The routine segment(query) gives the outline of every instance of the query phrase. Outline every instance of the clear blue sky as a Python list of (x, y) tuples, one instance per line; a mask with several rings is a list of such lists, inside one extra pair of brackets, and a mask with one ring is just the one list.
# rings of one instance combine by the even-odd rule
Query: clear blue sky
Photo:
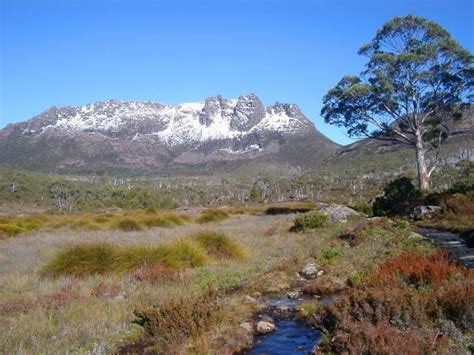
[(345, 74), (359, 74), (365, 61), (356, 52), (361, 45), (371, 40), (378, 28), (392, 16), (411, 14), (422, 16), (440, 23), (465, 47), (474, 51), (474, 0), (430, 0), (408, 1), (395, 0), (311, 1), (286, 0), (262, 1), (227, 0), (217, 1), (63, 0), (1, 0), (1, 74), (0, 126), (30, 118), (51, 106), (79, 105), (112, 98), (128, 100), (149, 100), (172, 104), (202, 100), (217, 93), (230, 98), (253, 92), (268, 106), (276, 101), (297, 103), (322, 132), (339, 143), (351, 142), (340, 129), (326, 125), (319, 115), (323, 94)]

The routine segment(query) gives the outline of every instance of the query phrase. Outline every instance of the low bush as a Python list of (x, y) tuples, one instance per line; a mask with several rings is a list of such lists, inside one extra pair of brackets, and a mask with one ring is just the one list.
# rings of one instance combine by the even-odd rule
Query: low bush
[(212, 209), (208, 209), (201, 213), (201, 214), (196, 220), (197, 223), (203, 224), (213, 222), (218, 222), (226, 219), (230, 216), (227, 212), (220, 210)]
[(135, 323), (143, 326), (154, 344), (153, 350), (159, 353), (181, 353), (181, 351), (177, 351), (177, 347), (181, 346), (190, 338), (198, 335), (207, 330), (218, 319), (221, 307), (218, 301), (216, 292), (210, 290), (203, 295), (183, 297), (176, 299), (172, 299), (162, 304), (155, 306), (139, 308), (135, 310), (136, 319)]
[(421, 195), (421, 193), (413, 184), (409, 178), (405, 177), (401, 177), (389, 183), (384, 189), (384, 195), (375, 199), (373, 206), (373, 214), (377, 216), (403, 216), (409, 214)]
[(328, 220), (326, 215), (316, 212), (311, 212), (299, 215), (295, 219), (294, 224), (290, 230), (294, 232), (304, 231), (310, 229), (315, 229), (328, 226)]
[(373, 214), (373, 210), (371, 205), (369, 203), (365, 202), (359, 202), (352, 208), (355, 210), (366, 215), (370, 216)]
[[(334, 352), (363, 353), (370, 352), (375, 345), (377, 349), (392, 352), (405, 335), (416, 353), (428, 353), (432, 346), (436, 346), (436, 350), (442, 352), (444, 346), (449, 345), (449, 341), (443, 343), (443, 337), (439, 343), (436, 334), (444, 334), (439, 327), (443, 324), (451, 323), (455, 332), (468, 331), (474, 327), (474, 275), (469, 270), (450, 263), (443, 253), (428, 255), (417, 252), (406, 252), (383, 263), (375, 272), (357, 276), (357, 282), (349, 282), (350, 286), (334, 304), (325, 306), (319, 319), (319, 325), (323, 327), (332, 341), (323, 341), (320, 348), (324, 352)], [(427, 333), (432, 335), (429, 344), (425, 341)]]
[(243, 252), (237, 243), (236, 243), (223, 233), (211, 231), (202, 231), (191, 235), (191, 239), (194, 240), (205, 249), (208, 254), (214, 257), (221, 258), (221, 257), (228, 258), (232, 258), (239, 259), (243, 257)]

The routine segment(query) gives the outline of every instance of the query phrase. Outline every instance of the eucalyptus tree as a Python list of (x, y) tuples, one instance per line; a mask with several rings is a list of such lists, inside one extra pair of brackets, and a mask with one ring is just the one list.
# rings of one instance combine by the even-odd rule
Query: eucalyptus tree
[[(358, 76), (345, 76), (323, 97), (323, 107), (321, 113), (326, 122), (346, 129), (349, 136), (357, 138), (369, 137), (384, 140), (397, 141), (415, 148), (419, 185), (420, 189), (428, 189), (431, 175), (436, 167), (440, 147), (450, 135), (448, 122), (462, 115), (463, 106), (472, 104), (474, 79), (473, 55), (459, 44), (450, 34), (438, 24), (422, 18), (410, 15), (391, 19), (380, 28), (371, 42), (361, 47), (358, 53), (368, 58), (364, 71)], [(431, 168), (427, 163), (427, 152), (432, 150), (437, 153), (433, 155)]]

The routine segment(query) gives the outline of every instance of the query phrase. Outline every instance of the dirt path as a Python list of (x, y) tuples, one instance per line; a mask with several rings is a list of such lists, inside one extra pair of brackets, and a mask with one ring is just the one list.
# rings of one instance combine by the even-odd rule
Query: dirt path
[(468, 246), (466, 242), (459, 234), (435, 229), (425, 228), (419, 228), (419, 232), (420, 234), (433, 240), (435, 244), (444, 249), (445, 249), (450, 257), (456, 260), (462, 265), (470, 269), (474, 269), (474, 247)]

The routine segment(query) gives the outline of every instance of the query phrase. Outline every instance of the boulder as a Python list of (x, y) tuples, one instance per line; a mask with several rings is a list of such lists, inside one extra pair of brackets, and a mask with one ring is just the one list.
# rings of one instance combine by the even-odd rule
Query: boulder
[(433, 218), (442, 211), (441, 207), (432, 205), (419, 205), (421, 206), (415, 206), (411, 214), (411, 218), (416, 221), (416, 220), (431, 219)]
[(329, 222), (337, 222), (346, 223), (351, 216), (362, 216), (360, 213), (350, 208), (343, 205), (335, 204), (321, 204), (318, 210), (327, 216)]
[(322, 274), (321, 271), (322, 271), (318, 265), (314, 263), (310, 263), (303, 267), (303, 268), (300, 272), (301, 276), (302, 276), (306, 279), (314, 279), (318, 277), (318, 274)]
[(287, 297), (290, 299), (297, 299), (301, 296), (301, 292), (298, 290), (294, 290), (296, 291), (291, 291), (287, 293)]
[(257, 333), (262, 334), (264, 334), (272, 332), (275, 328), (275, 324), (270, 322), (264, 321), (259, 321), (257, 324)]

